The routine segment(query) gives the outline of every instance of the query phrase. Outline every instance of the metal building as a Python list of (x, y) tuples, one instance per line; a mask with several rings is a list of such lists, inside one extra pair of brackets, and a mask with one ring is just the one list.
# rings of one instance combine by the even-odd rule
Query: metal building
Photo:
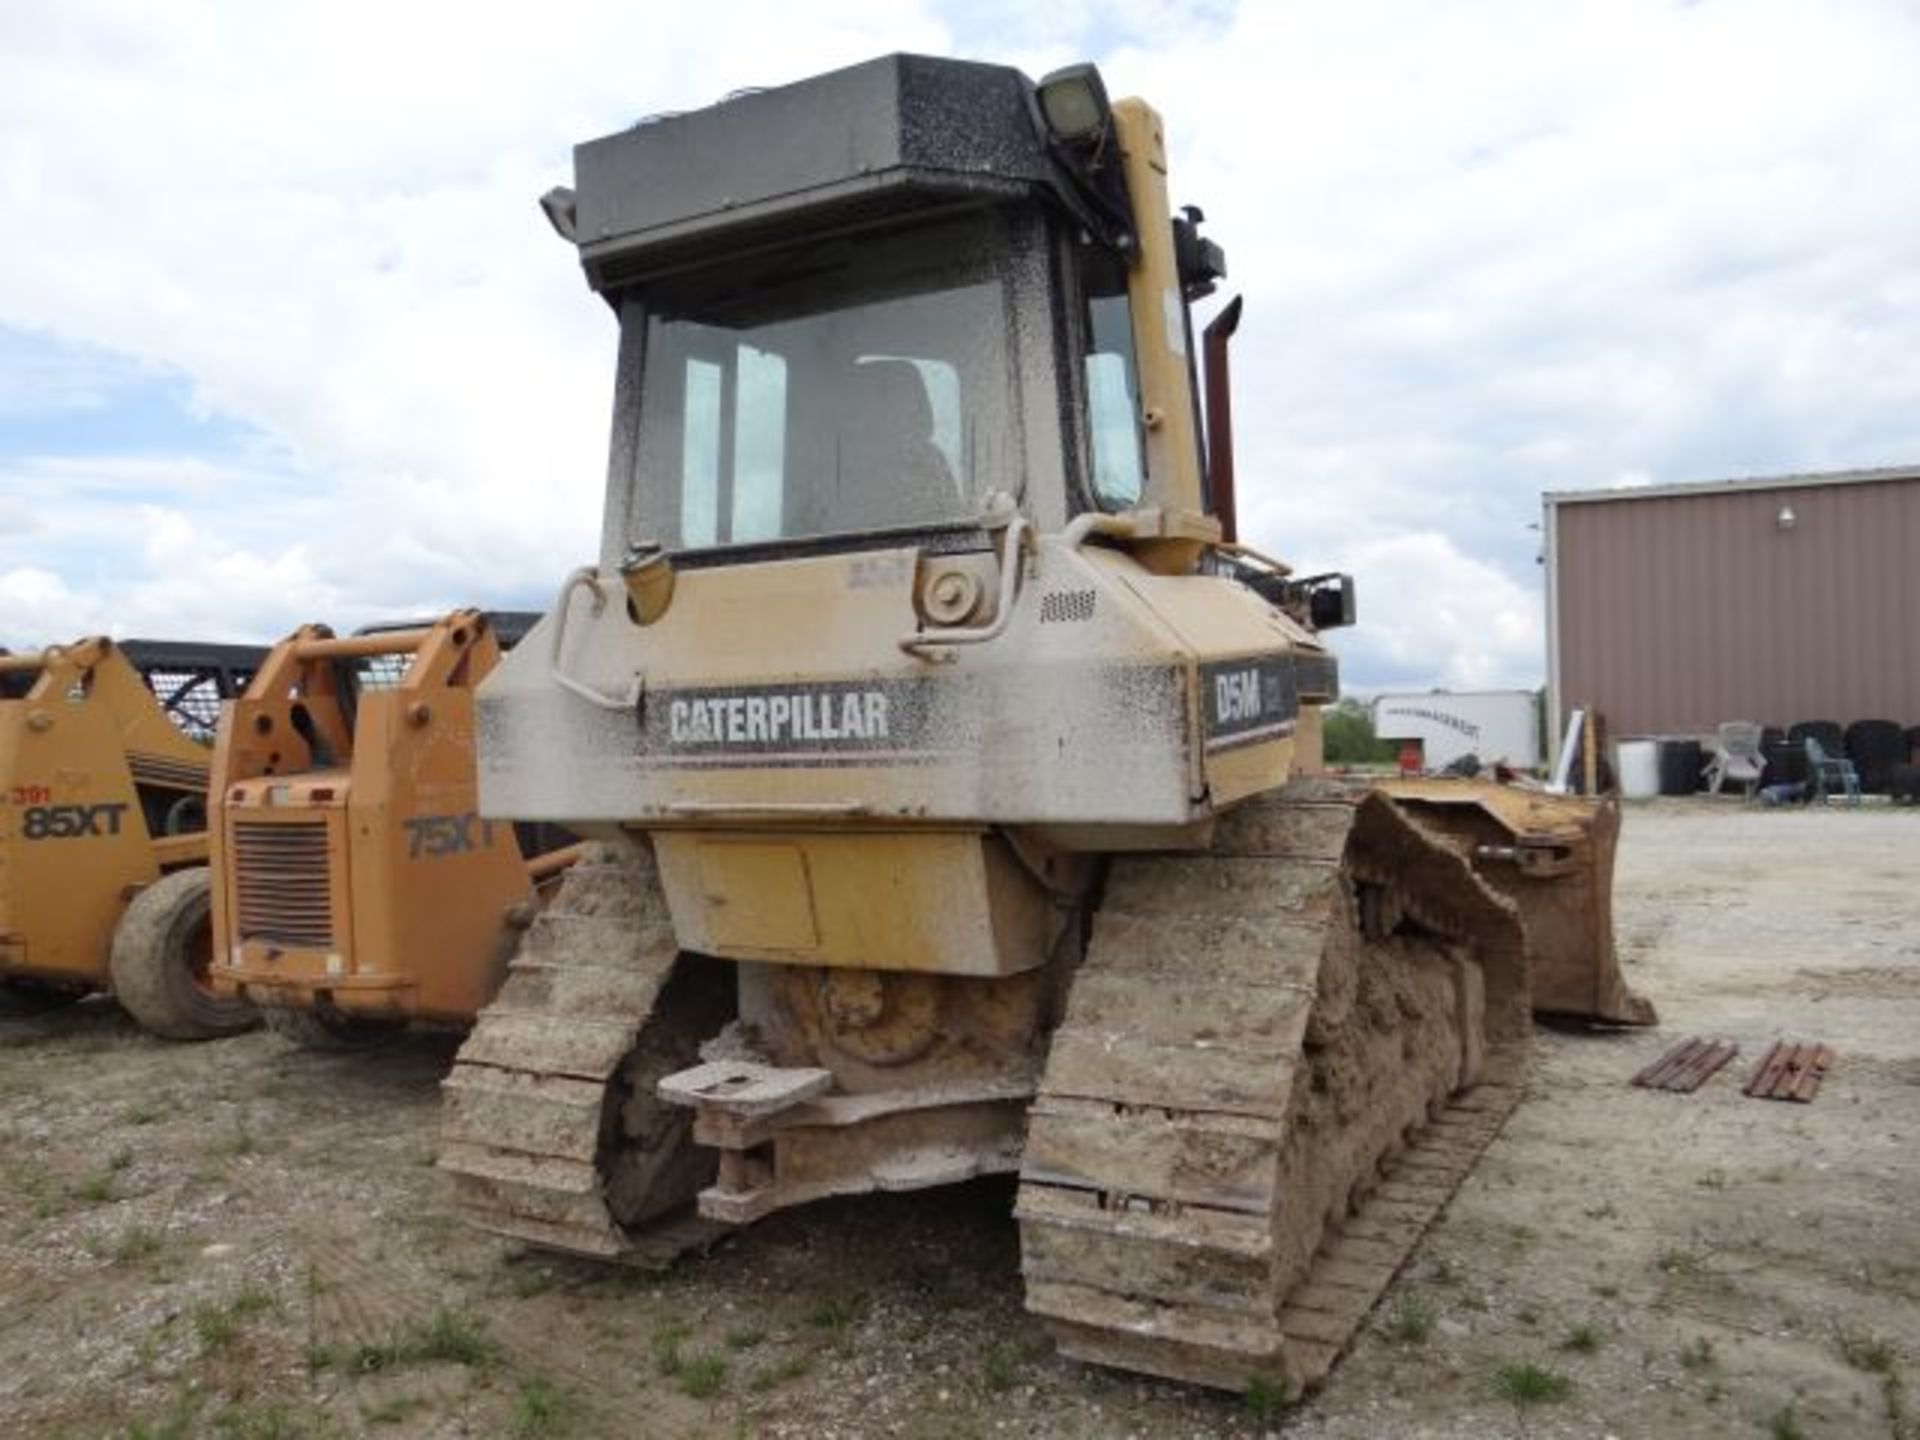
[(1883, 719), (1920, 726), (1920, 466), (1544, 495), (1550, 719), (1557, 739), (1569, 710), (1589, 702), (1605, 716), (1613, 736), (1708, 734), (1722, 721), (1741, 719), (1784, 726), (1803, 720)]

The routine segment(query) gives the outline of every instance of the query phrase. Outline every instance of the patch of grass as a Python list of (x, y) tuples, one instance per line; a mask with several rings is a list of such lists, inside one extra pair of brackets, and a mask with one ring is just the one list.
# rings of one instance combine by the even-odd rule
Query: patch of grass
[(1654, 1264), (1661, 1272), (1672, 1275), (1691, 1275), (1699, 1273), (1704, 1267), (1704, 1258), (1695, 1252), (1677, 1248), (1669, 1248), (1661, 1251), (1656, 1257)]
[(1898, 1365), (1898, 1354), (1892, 1344), (1876, 1336), (1863, 1332), (1841, 1332), (1837, 1337), (1838, 1348), (1842, 1357), (1851, 1368), (1868, 1373), (1883, 1375), (1895, 1373)]
[(238, 1319), (248, 1318), (277, 1308), (277, 1302), (271, 1293), (261, 1288), (249, 1286), (238, 1292), (228, 1304), (229, 1312)]
[(679, 1374), (683, 1364), (681, 1345), (691, 1332), (683, 1322), (668, 1320), (655, 1327), (650, 1338), (650, 1345), (657, 1369), (664, 1376), (673, 1377)]
[(706, 1399), (714, 1397), (724, 1386), (729, 1366), (724, 1356), (714, 1352), (701, 1352), (681, 1358), (676, 1378), (681, 1391), (691, 1398)]
[(317, 1418), (279, 1402), (260, 1405), (240, 1405), (229, 1407), (214, 1417), (213, 1432), (231, 1440), (314, 1440), (326, 1432)]
[(1806, 1433), (1800, 1423), (1794, 1406), (1789, 1404), (1776, 1411), (1767, 1421), (1767, 1433), (1771, 1440), (1806, 1440)]
[(724, 1337), (727, 1347), (736, 1351), (751, 1349), (762, 1343), (765, 1338), (765, 1330), (755, 1326), (743, 1326), (729, 1329)]
[(557, 1278), (552, 1270), (545, 1266), (528, 1265), (516, 1267), (510, 1279), (510, 1290), (516, 1299), (530, 1299), (547, 1292), (556, 1284)]
[(198, 1395), (188, 1392), (178, 1395), (162, 1416), (151, 1421), (133, 1421), (123, 1433), (122, 1440), (194, 1440), (201, 1401)]
[(1462, 1276), (1459, 1268), (1454, 1261), (1446, 1257), (1436, 1257), (1431, 1264), (1428, 1277), (1431, 1283), (1441, 1286), (1453, 1286), (1460, 1283)]
[(431, 1402), (419, 1396), (398, 1396), (376, 1405), (363, 1407), (361, 1411), (362, 1418), (367, 1424), (376, 1426), (403, 1425), (421, 1411), (431, 1408)]
[(821, 1301), (815, 1306), (809, 1317), (810, 1323), (815, 1327), (833, 1334), (843, 1333), (850, 1325), (854, 1317), (854, 1306), (838, 1298), (829, 1298)]
[(74, 1199), (91, 1204), (105, 1204), (115, 1199), (114, 1186), (114, 1172), (107, 1171), (89, 1177), (76, 1186), (73, 1192)]
[(108, 1166), (110, 1172), (117, 1173), (122, 1172), (131, 1167), (135, 1157), (132, 1149), (121, 1149), (109, 1157)]
[(1679, 1361), (1683, 1368), (1692, 1371), (1698, 1371), (1710, 1368), (1717, 1363), (1717, 1357), (1713, 1343), (1708, 1337), (1700, 1336), (1683, 1346), (1679, 1352)]
[(793, 1380), (804, 1377), (811, 1368), (811, 1359), (803, 1353), (794, 1353), (769, 1366), (759, 1369), (749, 1378), (748, 1389), (755, 1393), (765, 1393)]
[(1413, 1292), (1403, 1292), (1396, 1298), (1389, 1324), (1389, 1331), (1395, 1339), (1407, 1344), (1422, 1344), (1431, 1336), (1437, 1316), (1435, 1305), (1425, 1297)]
[(1011, 1388), (1015, 1381), (1018, 1367), (1018, 1356), (1012, 1347), (1002, 1343), (988, 1345), (983, 1358), (983, 1377), (988, 1390), (1001, 1393)]
[(489, 1369), (500, 1360), (500, 1350), (479, 1325), (442, 1307), (425, 1323), (413, 1327), (384, 1342), (367, 1342), (351, 1347), (309, 1345), (304, 1353), (309, 1374), (332, 1369), (363, 1376), (417, 1364), (452, 1363), (479, 1370)]
[(1699, 1187), (1717, 1190), (1722, 1190), (1727, 1187), (1728, 1179), (1724, 1170), (1716, 1167), (1696, 1178), (1695, 1182)]
[(1589, 1323), (1583, 1323), (1572, 1326), (1561, 1339), (1559, 1346), (1562, 1350), (1579, 1353), (1593, 1353), (1601, 1347), (1602, 1338), (1596, 1327)]
[(244, 1122), (237, 1122), (233, 1133), (213, 1148), (213, 1154), (238, 1157), (253, 1154), (259, 1149), (258, 1143)]
[(108, 1252), (111, 1259), (118, 1264), (133, 1264), (150, 1259), (159, 1254), (163, 1247), (162, 1238), (154, 1231), (142, 1225), (134, 1225), (126, 1228), (115, 1238)]
[(1559, 1402), (1567, 1398), (1574, 1386), (1569, 1377), (1529, 1361), (1504, 1364), (1493, 1373), (1493, 1388), (1496, 1395), (1520, 1409)]
[(531, 1377), (522, 1382), (515, 1397), (511, 1418), (511, 1433), (522, 1440), (561, 1440), (578, 1435), (585, 1416), (585, 1405), (577, 1395), (541, 1377)]
[(193, 1307), (191, 1314), (193, 1328), (203, 1355), (227, 1350), (238, 1337), (240, 1326), (238, 1321), (223, 1304), (203, 1303)]
[(121, 1123), (136, 1127), (150, 1125), (161, 1119), (164, 1112), (159, 1106), (149, 1103), (143, 1103), (128, 1108), (121, 1116)]
[(1295, 1398), (1290, 1382), (1283, 1378), (1278, 1379), (1256, 1376), (1249, 1383), (1243, 1398), (1243, 1405), (1249, 1416), (1258, 1421), (1269, 1421), (1277, 1418), (1292, 1406)]
[(499, 1360), (500, 1350), (477, 1323), (443, 1307), (436, 1310), (428, 1322), (403, 1338), (400, 1349), (402, 1362), (411, 1363), (446, 1362), (477, 1369), (487, 1368)]

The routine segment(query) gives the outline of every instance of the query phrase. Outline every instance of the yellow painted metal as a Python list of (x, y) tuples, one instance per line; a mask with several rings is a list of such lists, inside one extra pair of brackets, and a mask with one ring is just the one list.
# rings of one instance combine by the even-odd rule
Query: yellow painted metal
[[(447, 1023), (468, 1023), (499, 987), (508, 953), (535, 892), (510, 823), (479, 817), (474, 767), (473, 688), (499, 662), (500, 646), (484, 615), (461, 610), (424, 629), (336, 639), (322, 626), (307, 626), (279, 644), (221, 724), (214, 757), (215, 985), (268, 1004), (297, 1009), (324, 1004), (346, 1014)], [(351, 686), (343, 665), (384, 656), (405, 660), (405, 671), (390, 685)]]
[(727, 958), (808, 965), (992, 976), (1014, 974), (1043, 964), (1051, 938), (1046, 893), (1004, 841), (982, 830), (840, 832), (792, 830), (785, 833), (661, 830), (652, 842), (681, 947)]
[(1113, 104), (1113, 115), (1136, 219), (1139, 254), (1128, 281), (1144, 427), (1147, 468), (1146, 503), (1199, 514), (1204, 508), (1199, 453), (1199, 427), (1190, 369), (1186, 313), (1175, 257), (1168, 196), (1165, 139), (1160, 115), (1141, 99), (1124, 99)]
[[(150, 832), (131, 765), (136, 758), (184, 779), (207, 772), (208, 752), (174, 727), (138, 672), (110, 639), (90, 638), (71, 645), (0, 658), (0, 673), (35, 676), (23, 698), (0, 699), (0, 975), (105, 988), (113, 933), (129, 899), (167, 870), (206, 861), (205, 834), (157, 837)], [(183, 798), (201, 793), (192, 787), (179, 790)]]

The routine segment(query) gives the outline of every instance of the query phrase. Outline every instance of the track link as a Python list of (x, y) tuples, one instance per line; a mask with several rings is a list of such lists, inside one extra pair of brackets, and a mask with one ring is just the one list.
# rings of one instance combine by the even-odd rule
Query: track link
[[(644, 846), (595, 844), (569, 870), (554, 900), (530, 926), (498, 996), (481, 1014), (444, 1085), (440, 1167), (454, 1177), (456, 1198), (471, 1220), (484, 1229), (546, 1249), (639, 1264), (665, 1264), (684, 1251), (711, 1243), (723, 1228), (694, 1216), (688, 1203), (712, 1165), (692, 1147), (688, 1114), (660, 1105), (643, 1075), (635, 1075), (636, 1057), (652, 1049), (662, 1057), (647, 1070), (690, 1063), (701, 1034), (672, 1032), (678, 1018), (660, 1003), (681, 960), (651, 854)], [(623, 1208), (619, 1165), (685, 1171), (683, 1183), (652, 1186), (669, 1201), (644, 1214)]]
[(1515, 1104), (1526, 1001), (1523, 934), (1515, 908), (1475, 877), (1467, 860), (1378, 793), (1322, 781), (1300, 781), (1224, 816), (1209, 853), (1131, 857), (1116, 861), (1032, 1111), (1018, 1204), (1028, 1308), (1045, 1318), (1065, 1354), (1122, 1368), (1237, 1390), (1260, 1376), (1307, 1390), (1325, 1375)]

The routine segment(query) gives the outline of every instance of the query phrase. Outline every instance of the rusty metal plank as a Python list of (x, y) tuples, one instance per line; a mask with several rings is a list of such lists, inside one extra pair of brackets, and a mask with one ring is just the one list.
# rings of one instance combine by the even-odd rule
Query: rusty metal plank
[(1667, 1051), (1632, 1077), (1629, 1083), (1637, 1087), (1656, 1089), (1677, 1093), (1690, 1093), (1696, 1090), (1738, 1053), (1738, 1046), (1729, 1041), (1709, 1041), (1699, 1037), (1689, 1037)]
[(1815, 1096), (1825, 1075), (1837, 1058), (1835, 1052), (1822, 1043), (1778, 1041), (1768, 1051), (1743, 1088), (1743, 1093), (1751, 1097), (1809, 1104)]

